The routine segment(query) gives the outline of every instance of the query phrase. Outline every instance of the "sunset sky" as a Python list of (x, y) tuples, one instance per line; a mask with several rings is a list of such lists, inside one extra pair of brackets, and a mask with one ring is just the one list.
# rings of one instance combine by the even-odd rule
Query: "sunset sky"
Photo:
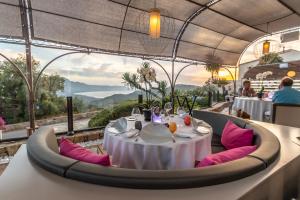
[[(84, 54), (75, 54), (62, 58), (51, 64), (45, 73), (57, 73), (73, 81), (80, 81), (88, 84), (105, 85), (123, 85), (121, 77), (124, 72), (135, 72), (142, 62), (142, 60), (137, 58), (95, 54), (88, 55)], [(177, 83), (191, 84), (196, 85), (201, 85), (210, 77), (210, 73), (205, 70), (204, 66), (191, 66), (184, 71), (179, 78)], [(55, 57), (65, 52), (61, 50), (42, 48), (33, 47), (32, 52), (35, 59), (39, 60), (42, 66)], [(24, 46), (0, 43), (0, 51), (5, 55), (11, 58), (15, 57), (19, 54), (24, 54)], [(252, 44), (244, 54), (242, 58), (242, 62), (247, 62), (256, 59), (254, 52), (254, 48), (255, 44)], [(300, 50), (300, 42), (298, 41), (286, 43), (284, 45), (286, 50), (289, 49), (293, 49)], [(167, 79), (167, 78), (163, 71), (153, 64), (152, 66), (156, 69), (158, 76), (158, 80)], [(170, 62), (165, 62), (159, 61), (167, 70), (170, 74), (171, 68)], [(184, 64), (180, 63), (176, 63), (175, 67), (177, 72)], [(274, 36), (270, 36), (267, 38), (279, 41), (279, 35)], [(282, 49), (282, 45), (278, 48)]]

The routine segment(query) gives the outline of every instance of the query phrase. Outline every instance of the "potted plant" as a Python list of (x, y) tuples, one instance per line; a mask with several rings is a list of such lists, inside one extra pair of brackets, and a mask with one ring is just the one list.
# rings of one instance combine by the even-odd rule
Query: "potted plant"
[[(123, 79), (125, 84), (131, 88), (138, 89), (142, 91), (145, 95), (145, 103), (143, 106), (143, 111), (146, 122), (151, 120), (151, 110), (152, 104), (155, 100), (156, 99), (160, 99), (164, 101), (166, 95), (167, 85), (166, 81), (157, 81), (156, 78), (156, 73), (154, 69), (149, 65), (151, 64), (147, 62), (143, 62), (140, 68), (137, 69), (137, 73), (130, 74), (132, 73), (127, 72), (123, 74), (122, 79)], [(159, 95), (157, 94), (161, 94), (161, 98)]]
[(259, 73), (256, 75), (256, 79), (260, 81), (260, 89), (257, 94), (257, 97), (260, 99), (262, 99), (264, 92), (265, 86), (264, 88), (263, 80), (267, 78), (269, 76), (273, 74), (271, 71), (267, 71), (265, 72)]

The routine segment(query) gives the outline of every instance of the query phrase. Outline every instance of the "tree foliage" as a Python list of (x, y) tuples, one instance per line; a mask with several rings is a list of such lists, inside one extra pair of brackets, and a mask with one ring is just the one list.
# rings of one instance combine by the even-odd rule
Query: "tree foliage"
[(146, 62), (144, 62), (138, 70), (137, 73), (133, 73), (125, 72), (122, 77), (123, 81), (124, 84), (132, 89), (136, 89), (140, 90), (146, 94), (146, 97), (147, 107), (150, 107), (151, 102), (153, 102), (152, 96), (153, 97), (157, 99), (161, 99), (163, 103), (165, 99), (167, 91), (167, 82), (165, 81), (159, 81), (156, 79), (156, 75), (155, 71), (152, 67), (151, 69), (150, 63)]
[[(19, 74), (15, 68), (7, 61), (0, 62), (0, 115), (4, 116), (8, 123), (16, 123), (26, 121), (28, 120), (27, 99), (28, 95), (28, 91), (25, 83), (23, 79)], [(42, 118), (46, 117), (60, 114), (66, 112), (66, 102), (65, 98), (57, 95), (57, 92), (64, 89), (64, 83), (65, 79), (57, 74), (50, 75), (44, 74), (40, 77), (40, 81), (37, 87), (35, 103), (36, 105), (35, 111), (36, 118)], [(10, 60), (14, 63), (19, 67), (22, 72), (26, 74), (26, 60), (24, 56), (21, 55), (16, 58)], [(40, 66), (40, 62), (33, 58), (32, 61), (33, 77), (35, 82), (38, 75)], [(83, 103), (79, 100), (75, 98), (73, 101), (74, 107), (74, 111), (80, 111), (83, 107)]]

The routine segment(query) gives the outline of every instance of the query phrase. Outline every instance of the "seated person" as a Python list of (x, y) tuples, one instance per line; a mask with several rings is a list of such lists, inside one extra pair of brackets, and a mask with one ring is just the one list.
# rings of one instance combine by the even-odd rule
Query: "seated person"
[(256, 93), (252, 87), (251, 89), (251, 82), (249, 80), (245, 80), (243, 83), (243, 88), (240, 88), (238, 92), (238, 95), (241, 96), (253, 97), (256, 96)]
[(292, 88), (293, 83), (293, 79), (289, 77), (284, 77), (281, 81), (281, 82), (279, 86), (279, 90), (275, 92), (272, 98), (272, 100), (274, 103), (278, 103), (295, 104), (300, 104), (300, 91), (296, 90), (297, 89)]

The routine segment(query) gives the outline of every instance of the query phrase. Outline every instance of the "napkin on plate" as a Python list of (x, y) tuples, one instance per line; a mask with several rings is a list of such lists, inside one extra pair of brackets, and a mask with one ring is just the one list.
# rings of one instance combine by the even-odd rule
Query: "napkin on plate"
[(127, 121), (126, 119), (122, 117), (123, 118), (120, 118), (117, 120), (113, 122), (112, 123), (108, 129), (106, 129), (110, 132), (115, 133), (122, 133), (126, 132), (127, 128)]
[(157, 124), (151, 123), (147, 125), (141, 130), (140, 138), (141, 137), (145, 142), (152, 143), (163, 143), (167, 142), (172, 141), (172, 135), (168, 128), (165, 125), (161, 124)]

